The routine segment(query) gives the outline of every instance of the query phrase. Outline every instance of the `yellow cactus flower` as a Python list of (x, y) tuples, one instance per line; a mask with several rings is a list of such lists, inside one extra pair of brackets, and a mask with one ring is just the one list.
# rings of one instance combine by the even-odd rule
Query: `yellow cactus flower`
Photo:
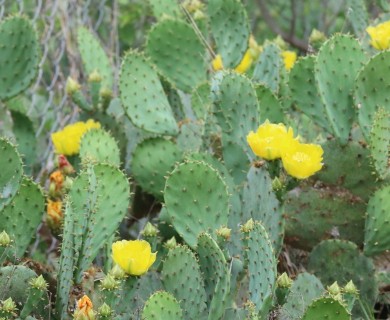
[(320, 145), (312, 144), (304, 144), (299, 143), (285, 148), (282, 152), (282, 162), (285, 169), (288, 174), (298, 179), (304, 179), (309, 177), (314, 174), (321, 169), (323, 165), (322, 160), (323, 150)]
[(222, 70), (224, 67), (223, 68), (223, 63), (222, 58), (220, 54), (219, 54), (213, 59), (212, 64), (213, 70), (216, 71)]
[(93, 306), (92, 302), (87, 295), (85, 295), (79, 300), (78, 300), (76, 309), (75, 309), (73, 317), (74, 320), (94, 320), (95, 318), (95, 313), (93, 310)]
[(112, 257), (115, 263), (119, 265), (125, 272), (131, 275), (139, 276), (147, 272), (148, 270), (155, 261), (157, 252), (152, 253), (150, 244), (144, 240), (124, 240), (113, 243), (112, 248)]
[(63, 219), (62, 205), (62, 201), (53, 201), (49, 199), (48, 198), (47, 206), (47, 210), (48, 222), (51, 226), (55, 227), (59, 227), (60, 226)]
[(84, 133), (93, 128), (99, 128), (101, 127), (100, 123), (96, 122), (90, 118), (87, 122), (77, 122), (73, 124), (66, 126), (63, 130), (56, 132), (51, 135), (52, 140), (54, 145), (55, 151), (58, 154), (70, 155), (74, 155), (79, 153), (81, 137), (85, 134)]
[(387, 21), (382, 23), (381, 23), (374, 27), (373, 26), (369, 26), (366, 30), (366, 31), (369, 35), (371, 39), (370, 43), (375, 49), (380, 50), (385, 50), (389, 48), (390, 46), (390, 20)]
[(261, 125), (260, 125), (256, 133), (252, 131), (247, 135), (247, 141), (253, 152), (258, 156), (264, 159), (269, 160), (273, 160), (281, 157), (281, 153), (285, 146), (295, 144), (299, 142), (293, 137), (293, 130), (291, 127), (287, 129), (284, 124), (273, 124), (267, 120)]
[(283, 51), (281, 54), (283, 58), (284, 62), (285, 68), (287, 71), (290, 71), (293, 66), (294, 65), (297, 58), (297, 56), (296, 52), (292, 51)]
[(250, 67), (253, 61), (253, 59), (250, 50), (247, 50), (238, 66), (235, 69), (236, 72), (241, 73), (245, 73)]

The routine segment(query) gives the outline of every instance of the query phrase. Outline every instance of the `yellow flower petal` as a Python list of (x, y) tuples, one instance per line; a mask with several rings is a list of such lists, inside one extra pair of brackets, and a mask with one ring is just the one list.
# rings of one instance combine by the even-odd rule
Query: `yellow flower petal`
[(222, 58), (220, 54), (218, 54), (212, 62), (212, 66), (214, 71), (218, 71), (223, 69), (224, 68), (223, 65)]
[(250, 50), (247, 50), (239, 65), (235, 68), (235, 71), (239, 73), (245, 73), (250, 67), (253, 61), (253, 59)]
[(264, 159), (269, 160), (273, 160), (281, 157), (281, 152), (286, 146), (293, 145), (299, 142), (293, 138), (293, 129), (291, 128), (287, 129), (284, 124), (274, 124), (266, 120), (258, 129), (255, 134), (252, 130), (247, 137), (247, 141), (253, 152), (258, 156)]
[(284, 61), (285, 69), (288, 71), (290, 71), (293, 66), (294, 65), (297, 58), (297, 56), (296, 52), (292, 51), (284, 51), (281, 53)]
[(381, 23), (374, 27), (373, 26), (369, 26), (366, 30), (366, 31), (369, 35), (371, 39), (371, 40), (370, 44), (375, 48), (378, 50), (385, 50), (389, 48), (390, 46), (390, 20), (385, 22)]
[(63, 130), (56, 132), (51, 135), (52, 140), (56, 153), (60, 154), (69, 155), (74, 155), (79, 153), (80, 143), (81, 138), (84, 134), (84, 133), (93, 128), (99, 128), (101, 127), (100, 123), (96, 122), (90, 118), (87, 122), (77, 122), (73, 124), (66, 126)]
[(299, 143), (294, 146), (289, 148), (285, 148), (282, 152), (282, 162), (284, 167), (288, 174), (298, 179), (304, 179), (314, 174), (321, 169), (323, 165), (322, 160), (323, 150), (320, 145), (312, 144), (303, 144)]
[(153, 253), (152, 254), (150, 245), (147, 241), (143, 240), (133, 240), (131, 241), (124, 240), (113, 243), (112, 248), (112, 257), (115, 263), (119, 265), (126, 273), (137, 276), (141, 275), (148, 271), (148, 270), (155, 261), (157, 252)]

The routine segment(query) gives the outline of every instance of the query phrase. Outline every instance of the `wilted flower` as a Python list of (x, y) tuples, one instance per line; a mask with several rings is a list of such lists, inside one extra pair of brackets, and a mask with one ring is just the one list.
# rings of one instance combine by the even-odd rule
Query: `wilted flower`
[(51, 173), (49, 178), (50, 180), (50, 187), (49, 189), (56, 193), (60, 192), (63, 186), (64, 181), (64, 177), (61, 171), (59, 170), (57, 170), (52, 173)]
[(369, 26), (366, 30), (369, 35), (371, 39), (371, 40), (370, 44), (375, 48), (378, 50), (385, 50), (389, 48), (390, 46), (390, 20), (385, 22), (381, 23), (374, 27), (373, 26)]
[(293, 66), (294, 65), (297, 58), (297, 56), (296, 52), (292, 51), (283, 51), (281, 54), (283, 58), (285, 69), (288, 71), (290, 71)]
[(155, 262), (157, 253), (152, 253), (150, 244), (144, 240), (124, 240), (113, 243), (112, 248), (112, 257), (115, 263), (116, 263), (127, 273), (131, 275), (138, 276), (143, 274), (147, 272), (151, 265)]
[(299, 142), (293, 138), (293, 132), (292, 128), (287, 129), (284, 124), (273, 124), (267, 120), (261, 125), (260, 125), (256, 133), (252, 131), (247, 135), (247, 141), (252, 150), (256, 155), (261, 157), (267, 160), (273, 160), (281, 157), (281, 152), (287, 144), (295, 144)]
[(49, 226), (53, 229), (58, 229), (61, 225), (63, 218), (62, 206), (62, 202), (60, 201), (53, 201), (49, 199), (48, 198), (47, 207), (47, 222)]
[(77, 307), (74, 313), (74, 320), (94, 320), (95, 318), (95, 313), (93, 310), (93, 306), (92, 302), (87, 295), (84, 295), (77, 303)]
[(101, 127), (100, 123), (96, 122), (90, 118), (87, 122), (77, 122), (73, 124), (66, 126), (63, 130), (53, 133), (51, 136), (55, 148), (55, 152), (59, 154), (70, 155), (74, 155), (79, 153), (81, 137), (85, 134), (84, 133), (93, 128), (99, 128)]
[(314, 174), (321, 169), (323, 165), (322, 160), (323, 150), (320, 145), (312, 144), (303, 144), (299, 143), (285, 148), (282, 152), (282, 162), (284, 167), (288, 174), (298, 179), (304, 179)]

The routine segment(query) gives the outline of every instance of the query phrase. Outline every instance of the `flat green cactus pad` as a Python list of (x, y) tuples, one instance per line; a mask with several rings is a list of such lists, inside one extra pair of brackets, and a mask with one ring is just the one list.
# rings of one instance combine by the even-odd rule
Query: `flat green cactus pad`
[(172, 294), (162, 291), (160, 291), (153, 294), (147, 301), (144, 307), (142, 314), (142, 320), (164, 320), (168, 319), (173, 320), (183, 320), (182, 311), (178, 302)]
[(325, 297), (316, 300), (311, 303), (308, 307), (305, 313), (302, 318), (302, 320), (326, 320), (330, 319), (339, 320), (350, 320), (351, 316), (341, 302), (330, 297)]

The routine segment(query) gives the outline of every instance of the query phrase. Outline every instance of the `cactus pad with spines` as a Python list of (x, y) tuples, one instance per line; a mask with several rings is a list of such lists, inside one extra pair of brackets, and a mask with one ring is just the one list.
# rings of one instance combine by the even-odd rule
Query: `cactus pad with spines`
[(376, 110), (381, 107), (385, 109), (386, 112), (390, 112), (389, 95), (390, 78), (388, 70), (390, 67), (390, 51), (384, 51), (371, 58), (361, 70), (356, 78), (354, 96), (355, 94), (355, 104), (358, 110), (358, 117), (359, 123), (366, 138), (369, 139), (369, 137)]
[(114, 138), (107, 132), (102, 129), (92, 129), (85, 133), (82, 137), (80, 144), (80, 156), (83, 161), (89, 161), (97, 163), (107, 163), (119, 167), (120, 163), (120, 152), (117, 144)]
[(174, 168), (176, 162), (180, 162), (182, 159), (182, 152), (174, 142), (161, 138), (149, 138), (138, 144), (134, 151), (131, 166), (131, 170), (135, 179), (145, 191), (153, 195), (159, 199), (163, 199), (163, 191), (165, 186), (166, 178), (165, 178)]
[(78, 282), (82, 274), (90, 265), (100, 249), (107, 239), (112, 236), (127, 213), (130, 191), (129, 184), (125, 175), (119, 169), (107, 164), (98, 164), (94, 166), (89, 165), (85, 171), (75, 180), (69, 193), (73, 213), (78, 222), (78, 229), (74, 231), (75, 237), (75, 241), (80, 247), (74, 247), (78, 252), (78, 258), (76, 276)]
[(98, 72), (98, 73), (102, 78), (102, 87), (105, 87), (111, 89), (113, 85), (113, 73), (111, 64), (109, 58), (96, 37), (87, 29), (81, 26), (77, 31), (77, 42), (83, 64), (85, 69), (86, 77), (87, 77), (94, 72)]
[(13, 249), (10, 254), (18, 258), (22, 257), (25, 253), (27, 248), (35, 236), (38, 227), (41, 221), (44, 210), (44, 197), (40, 188), (38, 185), (28, 178), (24, 177), (21, 182), (19, 190), (9, 203), (5, 206), (0, 215), (0, 224), (13, 240)]
[(246, 251), (246, 260), (248, 265), (249, 287), (249, 298), (255, 305), (256, 311), (261, 314), (267, 314), (272, 304), (275, 288), (275, 284), (277, 275), (276, 266), (277, 264), (274, 251), (270, 240), (266, 230), (260, 222), (255, 221), (252, 230), (243, 234), (244, 239), (243, 240), (247, 246)]
[(208, 114), (211, 109), (212, 101), (211, 103), (210, 90), (210, 85), (208, 82), (204, 82), (196, 87), (193, 91), (191, 97), (191, 103), (192, 109), (196, 116), (198, 120), (201, 119), (206, 119), (208, 116)]
[(229, 198), (227, 185), (216, 170), (209, 165), (203, 162), (187, 161), (177, 166), (172, 172), (167, 179), (164, 192), (164, 196), (165, 204), (174, 227), (191, 248), (196, 246), (198, 235), (203, 232), (207, 232), (211, 234), (217, 229), (222, 226), (227, 225), (229, 214)]
[(278, 123), (283, 122), (284, 118), (283, 108), (281, 103), (272, 91), (267, 87), (261, 84), (256, 86), (256, 92), (259, 103), (260, 115), (260, 122), (264, 122), (267, 118), (271, 123)]
[(2, 21), (0, 25), (0, 45), (1, 49), (0, 56), (0, 68), (1, 72), (0, 85), (0, 101), (5, 101), (17, 95), (28, 88), (34, 80), (37, 74), (40, 58), (38, 38), (33, 26), (27, 18), (20, 16), (12, 16)]
[(246, 221), (252, 218), (254, 220), (260, 221), (267, 231), (268, 235), (276, 254), (280, 251), (283, 238), (283, 221), (281, 208), (278, 200), (272, 188), (272, 181), (266, 169), (252, 166), (247, 175), (247, 179), (244, 185), (242, 193), (242, 207), (243, 221)]
[(162, 279), (165, 289), (172, 294), (179, 301), (184, 313), (184, 318), (190, 320), (203, 319), (206, 313), (206, 294), (201, 273), (197, 259), (192, 251), (186, 246), (179, 245), (176, 248), (170, 249), (164, 262), (163, 261), (162, 275)]
[(314, 319), (319, 320), (326, 320), (330, 319), (339, 320), (350, 320), (351, 316), (344, 306), (342, 302), (333, 298), (329, 297), (324, 297), (316, 300), (311, 303), (308, 307), (301, 319), (304, 320), (310, 320)]
[(0, 175), (0, 211), (8, 203), (16, 193), (20, 185), (22, 177), (23, 171), (21, 158), (15, 146), (5, 139), (0, 138), (0, 150), (1, 154), (0, 161), (0, 168), (2, 168)]
[(348, 9), (346, 16), (347, 19), (350, 23), (351, 24), (355, 34), (358, 38), (360, 38), (364, 36), (367, 26), (369, 18), (368, 19), (368, 14), (366, 6), (366, 2), (363, 0), (347, 0), (346, 4)]
[(173, 113), (156, 72), (149, 62), (144, 58), (142, 54), (135, 52), (128, 52), (125, 57), (122, 64), (119, 81), (120, 95), (122, 105), (127, 115), (135, 126), (150, 132), (158, 134), (177, 135), (178, 129)]
[(305, 311), (307, 307), (314, 299), (319, 298), (323, 294), (325, 290), (320, 280), (316, 277), (308, 273), (305, 272), (298, 275), (294, 281), (286, 298), (286, 303), (282, 307), (280, 312), (281, 320), (300, 320)]
[(325, 43), (323, 45), (319, 51), (315, 65), (315, 75), (320, 95), (325, 105), (325, 109), (334, 134), (339, 139), (342, 144), (346, 144), (352, 127), (352, 123), (355, 117), (355, 111), (353, 107), (352, 91), (355, 84), (355, 79), (359, 71), (366, 61), (366, 57), (358, 41), (349, 36), (339, 34), (334, 36)]
[(366, 208), (366, 204), (351, 194), (343, 190), (332, 188), (321, 188), (304, 187), (290, 192), (286, 195), (284, 205), (284, 210), (286, 221), (286, 242), (296, 247), (307, 250), (313, 247), (323, 240), (328, 238), (332, 238), (335, 232), (342, 239), (349, 240), (359, 245), (363, 244), (363, 234)]
[(146, 48), (148, 54), (161, 73), (163, 75), (179, 89), (185, 92), (190, 92), (199, 84), (206, 80), (205, 49), (194, 29), (188, 24), (181, 20), (165, 19), (154, 26), (154, 27), (149, 33)]
[[(375, 301), (378, 289), (375, 278), (375, 268), (372, 260), (360, 253), (358, 247), (352, 242), (341, 240), (325, 240), (316, 246), (309, 255), (308, 268), (308, 272), (313, 272), (321, 280), (324, 285), (331, 285), (336, 281), (341, 285), (346, 285), (351, 279), (360, 293), (360, 297), (370, 305)], [(354, 307), (354, 313), (359, 314), (358, 306)]]
[(144, 307), (142, 314), (142, 320), (164, 320), (168, 319), (175, 320), (183, 320), (182, 311), (179, 303), (172, 294), (162, 291), (158, 291), (151, 296), (147, 301)]
[(365, 231), (365, 236), (364, 240), (365, 244), (364, 251), (366, 255), (375, 255), (390, 250), (390, 240), (389, 236), (390, 222), (390, 184), (376, 191), (370, 199), (368, 204)]
[(180, 8), (178, 0), (148, 0), (151, 6), (153, 13), (154, 16), (159, 20), (164, 19), (162, 18), (172, 17), (177, 18), (182, 16), (181, 8)]
[(257, 83), (263, 84), (265, 86), (270, 89), (273, 93), (277, 93), (279, 89), (280, 77), (280, 70), (282, 67), (281, 51), (277, 45), (273, 43), (269, 43), (269, 44), (265, 46), (263, 51), (260, 56), (258, 61), (255, 67), (252, 80)]
[(241, 2), (237, 0), (209, 0), (207, 7), (207, 11), (209, 15), (209, 20), (211, 32), (216, 44), (216, 53), (221, 55), (224, 68), (232, 68), (237, 66), (242, 59), (248, 47), (250, 32), (249, 24), (245, 8)]
[(187, 153), (192, 152), (199, 152), (203, 144), (202, 136), (204, 132), (204, 126), (203, 122), (197, 121), (191, 121), (189, 120), (180, 125), (180, 131), (176, 141), (180, 149)]
[(299, 59), (295, 64), (293, 68), (290, 72), (289, 79), (289, 85), (291, 92), (292, 98), (297, 107), (298, 108), (320, 126), (331, 133), (332, 130), (325, 111), (325, 107), (319, 94), (316, 83), (314, 71), (315, 61), (315, 56), (308, 56)]
[(207, 298), (207, 303), (209, 307), (209, 320), (215, 320), (222, 319), (229, 302), (230, 288), (230, 274), (226, 260), (223, 253), (217, 244), (209, 234), (201, 234), (198, 238), (197, 251), (199, 258), (199, 263), (204, 279)]
[(390, 111), (385, 112), (384, 108), (379, 108), (375, 114), (371, 130), (370, 139), (370, 149), (373, 163), (377, 172), (381, 179), (387, 179), (390, 175), (390, 164), (389, 160), (390, 154)]

